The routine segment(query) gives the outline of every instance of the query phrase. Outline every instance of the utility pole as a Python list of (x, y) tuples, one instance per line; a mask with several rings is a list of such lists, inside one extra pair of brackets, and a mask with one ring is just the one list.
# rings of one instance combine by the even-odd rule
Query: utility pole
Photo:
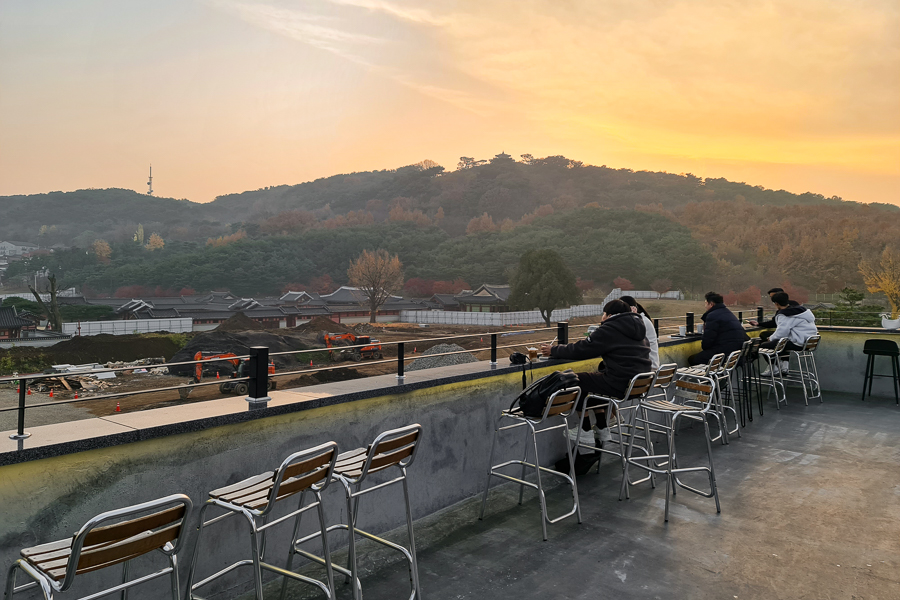
[(147, 185), (148, 185), (148, 195), (152, 196), (153, 194), (152, 181), (152, 165), (151, 163), (150, 168), (149, 177)]

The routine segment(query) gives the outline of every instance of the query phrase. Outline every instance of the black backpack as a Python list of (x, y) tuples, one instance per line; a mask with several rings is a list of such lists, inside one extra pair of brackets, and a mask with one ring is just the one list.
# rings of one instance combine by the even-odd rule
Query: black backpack
[(578, 386), (578, 378), (572, 369), (562, 371), (556, 371), (534, 382), (520, 393), (514, 400), (510, 406), (510, 410), (519, 409), (525, 417), (542, 418), (547, 401), (553, 393), (566, 388)]

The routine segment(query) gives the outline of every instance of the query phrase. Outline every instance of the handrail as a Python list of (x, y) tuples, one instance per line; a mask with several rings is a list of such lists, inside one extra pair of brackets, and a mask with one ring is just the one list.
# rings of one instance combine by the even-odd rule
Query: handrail
[[(330, 350), (344, 350), (372, 346), (368, 343), (332, 348), (319, 348), (284, 351), (269, 354), (267, 348), (251, 348), (251, 354), (134, 366), (108, 367), (88, 370), (47, 373), (18, 374), (0, 378), (0, 383), (18, 382), (19, 388), (19, 402), (17, 407), (0, 408), (0, 414), (17, 411), (19, 415), (17, 433), (9, 437), (23, 440), (31, 435), (24, 431), (25, 414), (28, 409), (99, 401), (151, 393), (188, 390), (200, 387), (222, 385), (220, 380), (180, 385), (109, 393), (49, 402), (40, 402), (26, 405), (25, 399), (29, 382), (69, 377), (88, 376), (100, 373), (132, 371), (138, 368), (162, 368), (218, 362), (228, 362), (245, 359), (249, 361), (249, 376), (228, 379), (227, 382), (249, 382), (251, 395), (255, 392), (257, 397), (247, 397), (251, 410), (264, 407), (269, 398), (264, 394), (268, 387), (269, 374), (265, 365), (259, 370), (257, 363), (257, 353), (264, 357), (267, 366), (269, 357), (277, 355), (298, 355), (326, 352)], [(405, 344), (436, 343), (467, 338), (490, 336), (491, 346), (425, 355), (431, 357), (440, 357), (458, 354), (469, 354), (490, 351), (492, 367), (497, 365), (497, 350), (524, 346), (524, 343), (498, 345), (499, 332), (485, 332), (430, 338), (422, 338), (378, 343), (384, 346), (397, 346), (398, 357), (376, 361), (367, 361), (359, 367), (397, 362), (397, 380), (404, 380), (404, 363), (422, 358), (419, 352), (407, 357), (403, 351)], [(276, 373), (277, 377), (315, 373), (347, 368), (347, 363)], [(563, 330), (568, 336), (568, 323), (559, 323), (557, 327), (543, 328), (531, 328), (529, 332), (557, 331), (557, 337)]]
[[(227, 379), (228, 382), (249, 382), (251, 396), (247, 398), (251, 410), (262, 407), (270, 399), (266, 395), (269, 376), (267, 366), (270, 357), (292, 355), (296, 356), (333, 351), (360, 349), (372, 345), (371, 341), (366, 344), (273, 352), (269, 353), (267, 348), (252, 348), (251, 354), (135, 366), (105, 367), (95, 370), (49, 373), (18, 374), (0, 378), (0, 383), (19, 382), (19, 402), (17, 407), (0, 408), (0, 414), (15, 411), (19, 413), (17, 433), (10, 438), (23, 439), (29, 436), (24, 430), (25, 413), (27, 409), (105, 400), (150, 393), (189, 390), (199, 387), (222, 385), (220, 380), (139, 390), (125, 391), (26, 405), (25, 400), (28, 382), (65, 377), (87, 376), (105, 372), (133, 371), (138, 368), (165, 368), (218, 362), (249, 361), (249, 376)], [(498, 345), (498, 337), (520, 331), (500, 332), (495, 331), (444, 336), (436, 338), (413, 338), (388, 342), (377, 342), (383, 346), (396, 346), (398, 357), (359, 363), (345, 363), (278, 372), (274, 376), (308, 375), (356, 366), (369, 366), (397, 363), (397, 381), (403, 381), (405, 377), (404, 366), (407, 362), (418, 360), (424, 356), (436, 358), (458, 354), (471, 354), (490, 351), (490, 362), (493, 369), (497, 364), (497, 351), (534, 344), (538, 342)], [(481, 338), (490, 337), (490, 346), (424, 355), (418, 352), (408, 356), (405, 352), (406, 345), (431, 344), (470, 338)], [(570, 325), (566, 322), (562, 322), (553, 327), (533, 327), (521, 332), (535, 333), (556, 331), (558, 339), (565, 344), (571, 329), (586, 329), (589, 325)], [(693, 313), (688, 313), (683, 317), (660, 317), (653, 320), (657, 331), (675, 329), (679, 326), (659, 326), (660, 321), (684, 320), (693, 331)], [(258, 365), (257, 354), (265, 359), (266, 365)]]

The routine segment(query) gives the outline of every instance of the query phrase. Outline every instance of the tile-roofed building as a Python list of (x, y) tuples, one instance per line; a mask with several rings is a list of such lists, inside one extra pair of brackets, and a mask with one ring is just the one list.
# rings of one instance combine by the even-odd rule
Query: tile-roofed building
[(462, 292), (454, 297), (461, 306), (461, 310), (469, 312), (509, 312), (508, 300), (510, 293), (510, 285), (501, 285), (483, 284), (478, 288), (470, 292)]
[(446, 311), (460, 311), (460, 304), (453, 294), (434, 294), (430, 299), (430, 301)]
[(15, 307), (0, 307), (0, 339), (18, 339), (22, 337), (21, 333), (23, 329), (26, 330), (35, 330), (35, 323), (31, 320), (19, 317)]

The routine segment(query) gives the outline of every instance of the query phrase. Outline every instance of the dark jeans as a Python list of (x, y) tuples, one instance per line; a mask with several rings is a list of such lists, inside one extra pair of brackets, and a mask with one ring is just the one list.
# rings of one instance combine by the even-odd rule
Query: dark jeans
[[(785, 346), (783, 350), (779, 355), (782, 360), (786, 360), (789, 356), (789, 351), (798, 351), (802, 349), (802, 346), (795, 344), (789, 340)], [(770, 341), (766, 341), (761, 344), (760, 348), (774, 349), (778, 345), (779, 340), (772, 340)]]
[[(617, 389), (609, 385), (603, 373), (597, 372), (584, 372), (576, 374), (578, 378), (578, 384), (582, 391), (582, 395), (576, 408), (580, 412), (587, 394), (595, 394), (619, 398), (623, 396), (626, 391)], [(595, 412), (597, 420), (597, 426), (602, 429), (606, 427), (606, 411), (602, 409)], [(582, 426), (585, 431), (590, 430), (590, 425), (586, 414), (585, 421)]]

